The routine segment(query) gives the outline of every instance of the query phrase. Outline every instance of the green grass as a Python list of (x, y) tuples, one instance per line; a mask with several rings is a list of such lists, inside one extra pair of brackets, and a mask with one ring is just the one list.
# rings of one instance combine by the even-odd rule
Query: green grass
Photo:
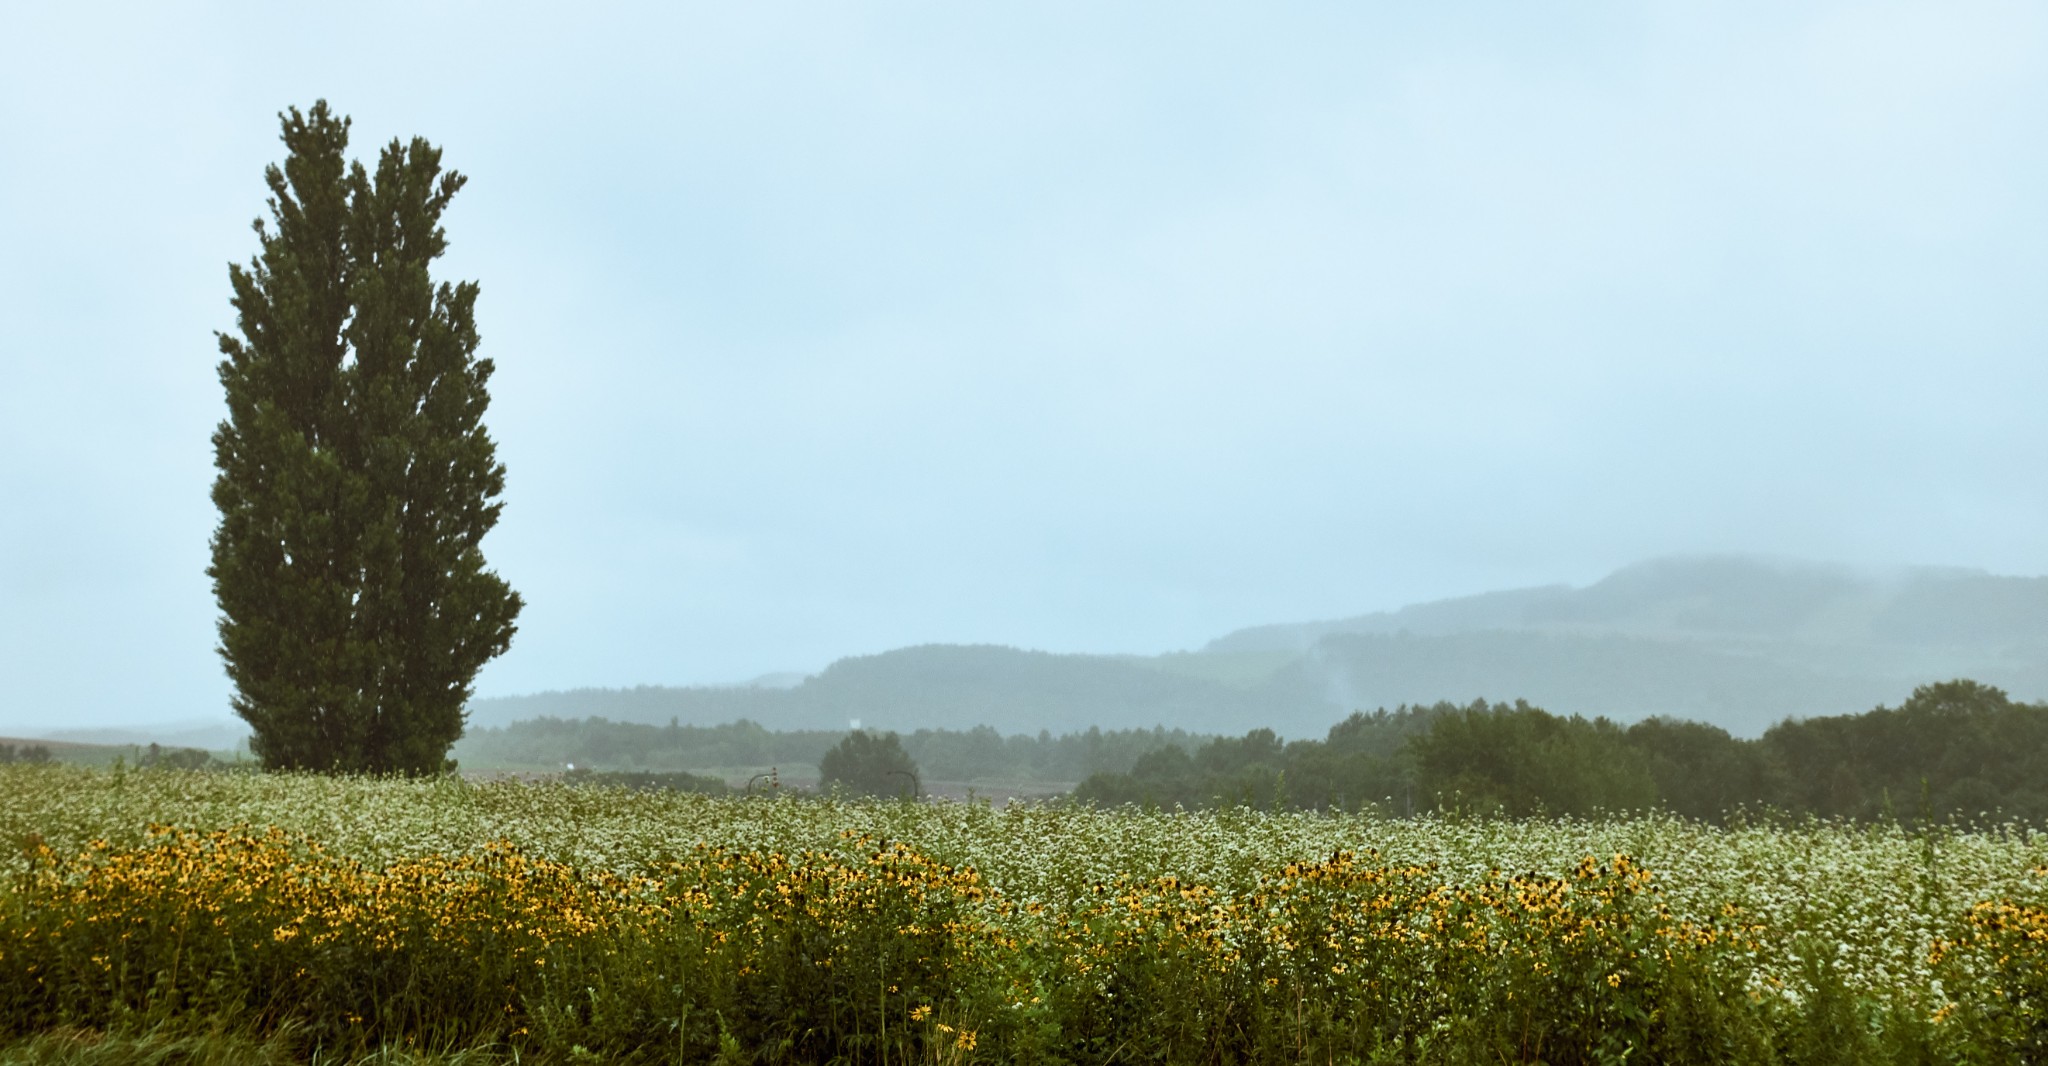
[(223, 1032), (180, 1033), (165, 1029), (128, 1033), (62, 1028), (0, 1046), (0, 1066), (280, 1066), (308, 1062), (321, 1066), (492, 1066), (516, 1061), (507, 1049), (485, 1047), (438, 1052), (409, 1049), (382, 1049), (353, 1054), (324, 1054), (305, 1045), (288, 1029), (263, 1035)]

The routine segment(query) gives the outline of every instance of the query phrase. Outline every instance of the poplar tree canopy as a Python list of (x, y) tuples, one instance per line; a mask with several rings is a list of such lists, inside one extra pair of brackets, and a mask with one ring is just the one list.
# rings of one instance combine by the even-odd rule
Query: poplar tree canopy
[(508, 648), (522, 600), (486, 563), (480, 542), (500, 517), (505, 474), (483, 420), (493, 362), (476, 356), (475, 282), (435, 283), (428, 268), (448, 245), (440, 217), (466, 178), (441, 166), (439, 149), (418, 138), (384, 147), (373, 171), (346, 159), (349, 122), (321, 103), (281, 115), (286, 160), (267, 168), (269, 220), (254, 223), (261, 250), (247, 266), (230, 265), (238, 332), (217, 334), (229, 415), (213, 436), (218, 473), (211, 494), (220, 512), (209, 570), (220, 611), (218, 648), (235, 688), (232, 707), (253, 729), (252, 750), (271, 769), (424, 774), (453, 768), (447, 750), (461, 734), (473, 679), (483, 664)]

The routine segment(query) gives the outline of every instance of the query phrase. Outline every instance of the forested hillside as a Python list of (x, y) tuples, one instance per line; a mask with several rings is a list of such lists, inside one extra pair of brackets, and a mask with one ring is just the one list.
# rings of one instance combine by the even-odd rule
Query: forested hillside
[(1263, 725), (1284, 736), (1313, 736), (1350, 711), (1510, 697), (1630, 723), (1657, 716), (1688, 718), (1752, 737), (1783, 718), (1853, 714), (1919, 685), (1969, 676), (2028, 700), (2048, 698), (2048, 580), (1929, 568), (1874, 575), (1828, 566), (1739, 558), (1678, 558), (1633, 565), (1585, 588), (1558, 586), (1498, 592), (1329, 622), (1257, 627), (1220, 637), (1199, 651), (1148, 657), (1052, 654), (991, 646), (929, 645), (840, 660), (794, 685), (586, 690), (474, 701), (472, 729), (543, 717), (707, 726), (746, 719), (773, 730), (842, 730), (852, 721), (901, 732), (989, 726), (1006, 733), (1165, 728), (1225, 734)]

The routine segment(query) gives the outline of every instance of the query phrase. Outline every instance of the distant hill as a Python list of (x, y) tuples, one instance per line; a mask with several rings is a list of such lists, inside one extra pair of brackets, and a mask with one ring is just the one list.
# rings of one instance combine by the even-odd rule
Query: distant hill
[(1329, 707), (1359, 709), (1427, 704), (1436, 700), (1524, 699), (1541, 708), (1632, 722), (1655, 715), (1709, 722), (1742, 736), (1754, 736), (1784, 718), (1861, 711), (1904, 698), (1915, 686), (1888, 678), (1836, 675), (1767, 658), (1738, 656), (1688, 642), (1621, 636), (1491, 630), (1434, 636), (1336, 633), (1324, 638), (1288, 668), (1299, 686), (1320, 685)]
[(154, 743), (171, 748), (190, 748), (221, 752), (246, 750), (250, 729), (237, 718), (187, 720), (151, 726), (85, 728), (63, 729), (44, 732), (39, 739), (91, 746), (134, 747)]
[(2000, 577), (1976, 571), (1924, 568), (1877, 574), (1813, 563), (1720, 556), (1666, 558), (1629, 566), (1588, 587), (1546, 586), (1450, 599), (1340, 620), (1252, 627), (1221, 636), (1199, 651), (1153, 657), (1060, 655), (989, 646), (932, 645), (846, 659), (792, 685), (786, 676), (744, 687), (590, 690), (475, 701), (471, 720), (486, 726), (545, 716), (709, 725), (746, 717), (772, 729), (837, 729), (853, 718), (882, 729), (995, 727), (1008, 733), (1163, 726), (1227, 734), (1265, 725), (1292, 737), (1317, 736), (1351, 710), (1452, 701), (1525, 699), (1558, 712), (1609, 716), (1626, 723), (1656, 714), (1695, 718), (1748, 736), (1785, 717), (1855, 713), (1902, 700), (1918, 685), (1964, 676), (2006, 689), (2016, 700), (2048, 700), (2048, 578)]
[(929, 645), (841, 660), (791, 687), (665, 688), (571, 691), (473, 702), (470, 721), (481, 726), (545, 716), (562, 718), (603, 717), (616, 721), (710, 725), (746, 718), (773, 730), (844, 729), (852, 719), (877, 730), (962, 729), (985, 724), (1010, 732), (1051, 732), (1161, 724), (1199, 732), (1227, 731), (1263, 712), (1266, 704), (1259, 691), (1151, 667), (1148, 660), (1086, 655), (1061, 655), (994, 646)]
[(2004, 577), (1966, 570), (1918, 567), (1887, 574), (1867, 574), (1836, 566), (1744, 557), (1669, 557), (1629, 566), (1584, 589), (1556, 585), (1455, 598), (1335, 621), (1262, 626), (1240, 630), (1211, 641), (1204, 652), (1305, 651), (1332, 634), (1445, 635), (1495, 630), (1610, 635), (1703, 642), (1745, 652), (1772, 651), (1802, 659), (1814, 648), (1890, 659), (1890, 652), (1908, 651), (1916, 658), (1973, 664), (2019, 654), (2038, 658), (2048, 647), (2048, 578)]

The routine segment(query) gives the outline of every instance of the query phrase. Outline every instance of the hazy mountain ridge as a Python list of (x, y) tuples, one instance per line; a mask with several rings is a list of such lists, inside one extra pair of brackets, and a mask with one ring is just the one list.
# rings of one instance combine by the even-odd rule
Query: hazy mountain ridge
[(839, 660), (794, 687), (660, 688), (573, 691), (473, 702), (471, 722), (491, 726), (542, 716), (565, 718), (599, 716), (618, 721), (711, 725), (746, 717), (771, 729), (844, 729), (853, 719), (873, 728), (904, 731), (989, 725), (1010, 732), (1067, 732), (1131, 721), (1212, 732), (1230, 728), (1266, 707), (1262, 689), (1249, 689), (1153, 668), (1121, 657), (1049, 653), (989, 645), (928, 645)]
[(1335, 634), (1321, 640), (1300, 662), (1306, 680), (1322, 678), (1333, 706), (1356, 710), (1440, 701), (1523, 699), (1561, 714), (1601, 715), (1627, 722), (1658, 715), (1710, 722), (1741, 735), (1754, 735), (1785, 717), (1860, 711), (1903, 698), (1912, 688), (1885, 678), (1835, 675), (1765, 659), (1741, 657), (1691, 643), (1607, 634), (1564, 634), (1535, 631), (1492, 630), (1436, 636), (1357, 634)]
[(1249, 627), (1212, 640), (1204, 651), (1306, 650), (1325, 636), (1342, 633), (1443, 635), (1489, 630), (1532, 630), (1761, 643), (1791, 642), (1801, 645), (1879, 645), (1989, 650), (2009, 645), (2048, 646), (2048, 578), (1998, 576), (1972, 570), (1919, 567), (1887, 574), (1865, 574), (1840, 566), (1729, 556), (1659, 558), (1626, 567), (1583, 589), (1554, 585), (1466, 596), (1331, 621)]
[(1658, 714), (1701, 720), (1750, 736), (1782, 718), (1854, 713), (1902, 700), (1919, 684), (1965, 676), (2008, 689), (2016, 699), (2048, 699), (2048, 580), (1932, 567), (1869, 574), (1841, 566), (1732, 556), (1660, 558), (1624, 568), (1586, 587), (1543, 586), (1448, 599), (1340, 620), (1252, 627), (1221, 636), (1199, 651), (1152, 657), (1055, 654), (992, 646), (929, 645), (840, 660), (795, 685), (592, 690), (474, 701), (471, 720), (483, 726), (545, 715), (708, 725), (746, 717), (773, 729), (844, 728), (850, 720), (885, 729), (994, 727), (1009, 733), (1162, 726), (1225, 734), (1265, 725), (1291, 736), (1314, 736), (1351, 710), (1455, 700), (1523, 698), (1557, 712), (1606, 715), (1627, 722)]

